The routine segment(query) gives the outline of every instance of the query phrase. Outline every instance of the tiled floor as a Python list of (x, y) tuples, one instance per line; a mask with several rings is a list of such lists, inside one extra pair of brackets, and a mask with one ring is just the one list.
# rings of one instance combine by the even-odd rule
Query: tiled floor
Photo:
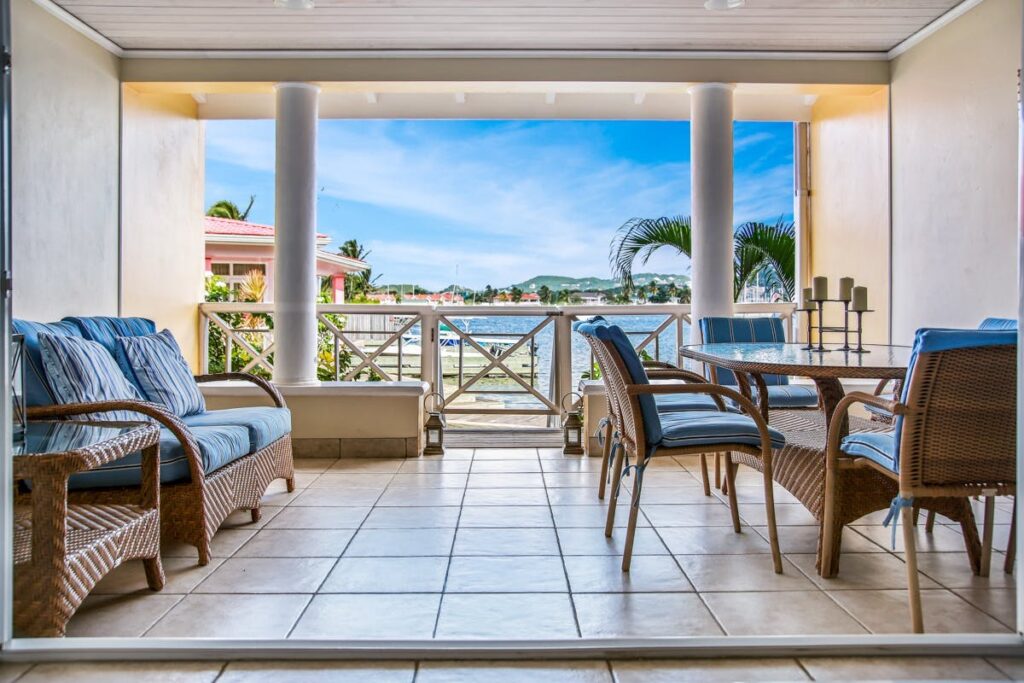
[[(234, 515), (215, 538), (212, 564), (198, 568), (194, 548), (175, 545), (165, 549), (166, 586), (161, 593), (146, 591), (141, 563), (127, 564), (102, 582), (69, 625), (69, 636), (178, 636), (369, 639), (489, 638), (512, 639), (765, 634), (883, 633), (908, 630), (903, 550), (889, 551), (890, 535), (874, 513), (846, 532), (839, 578), (822, 581), (813, 570), (817, 529), (811, 516), (781, 488), (775, 494), (785, 573), (772, 573), (759, 473), (741, 470), (737, 485), (743, 529), (735, 535), (723, 495), (703, 496), (696, 458), (658, 458), (647, 477), (631, 572), (623, 575), (619, 568), (629, 498), (625, 498), (613, 539), (602, 535), (606, 507), (596, 499), (599, 459), (563, 456), (558, 449), (452, 449), (443, 457), (402, 460), (298, 460), (297, 490), (289, 495), (278, 481), (266, 498), (262, 522), (251, 524), (247, 512)], [(1002, 573), (1003, 555), (995, 555), (991, 579), (976, 578), (969, 570), (958, 527), (939, 524), (931, 535), (918, 531), (926, 626), (930, 632), (1008, 632), (1014, 620), (1014, 581)], [(1010, 505), (1000, 501), (997, 548), (1004, 549)], [(431, 666), (421, 667), (420, 680), (434, 680)], [(627, 666), (619, 680), (654, 680), (634, 677)], [(229, 666), (221, 680), (235, 680)]]

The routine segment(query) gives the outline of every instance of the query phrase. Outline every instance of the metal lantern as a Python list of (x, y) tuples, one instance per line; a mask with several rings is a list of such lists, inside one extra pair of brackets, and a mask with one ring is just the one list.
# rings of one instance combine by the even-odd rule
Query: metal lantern
[(24, 337), (20, 334), (14, 334), (11, 338), (10, 357), (11, 404), (12, 416), (12, 433), (15, 440), (24, 439), (27, 423), (27, 415), (25, 403), (25, 382), (23, 366), (24, 356)]
[[(583, 440), (584, 430), (582, 416), (582, 396), (575, 392), (570, 392), (562, 398), (563, 420), (562, 426), (563, 432), (563, 453), (567, 455), (584, 455)], [(580, 398), (571, 402), (566, 408), (566, 399), (571, 399), (575, 396)]]
[(443, 443), (446, 424), (443, 413), (445, 403), (443, 398), (439, 393), (435, 392), (428, 395), (425, 400), (425, 404), (433, 398), (434, 410), (428, 410), (424, 429), (425, 439), (424, 455), (444, 455)]

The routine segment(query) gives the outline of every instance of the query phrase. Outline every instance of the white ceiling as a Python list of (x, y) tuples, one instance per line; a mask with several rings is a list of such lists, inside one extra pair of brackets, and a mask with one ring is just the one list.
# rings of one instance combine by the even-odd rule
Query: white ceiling
[(272, 0), (54, 0), (54, 3), (120, 47), (129, 50), (564, 50), (886, 52), (957, 5), (961, 0), (748, 0), (743, 9), (723, 12), (705, 11), (702, 0), (317, 0), (314, 10), (299, 11), (274, 8)]

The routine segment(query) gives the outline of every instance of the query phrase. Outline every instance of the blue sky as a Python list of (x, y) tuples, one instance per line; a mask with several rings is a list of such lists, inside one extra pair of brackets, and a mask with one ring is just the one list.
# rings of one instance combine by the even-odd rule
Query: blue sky
[[(608, 246), (617, 228), (631, 217), (690, 214), (689, 126), (687, 122), (599, 121), (433, 121), (325, 120), (320, 123), (318, 146), (318, 229), (334, 238), (333, 247), (353, 237), (372, 250), (369, 260), (381, 283), (414, 283), (437, 289), (453, 282), (457, 265), (460, 285), (502, 287), (538, 275), (609, 276)], [(207, 121), (206, 205), (227, 197), (244, 207), (250, 194), (257, 196), (250, 220), (272, 224), (274, 217), (274, 121)], [(741, 122), (736, 124), (735, 221), (792, 219), (792, 124)], [(664, 252), (653, 257), (644, 271), (689, 274), (687, 260)]]

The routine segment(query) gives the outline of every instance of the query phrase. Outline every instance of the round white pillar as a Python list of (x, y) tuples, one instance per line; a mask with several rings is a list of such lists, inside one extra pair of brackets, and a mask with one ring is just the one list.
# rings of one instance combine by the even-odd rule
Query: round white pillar
[(274, 293), (274, 379), (279, 385), (317, 385), (316, 363), (317, 343), (316, 303), (318, 292), (316, 269), (316, 151), (319, 86), (305, 83), (278, 83), (276, 87), (276, 139)]
[(733, 273), (734, 247), (733, 202), (734, 165), (733, 152), (733, 84), (705, 83), (690, 88), (691, 108), (691, 176), (692, 232), (691, 257), (693, 341), (700, 341), (699, 319), (708, 316), (729, 316), (733, 314)]

